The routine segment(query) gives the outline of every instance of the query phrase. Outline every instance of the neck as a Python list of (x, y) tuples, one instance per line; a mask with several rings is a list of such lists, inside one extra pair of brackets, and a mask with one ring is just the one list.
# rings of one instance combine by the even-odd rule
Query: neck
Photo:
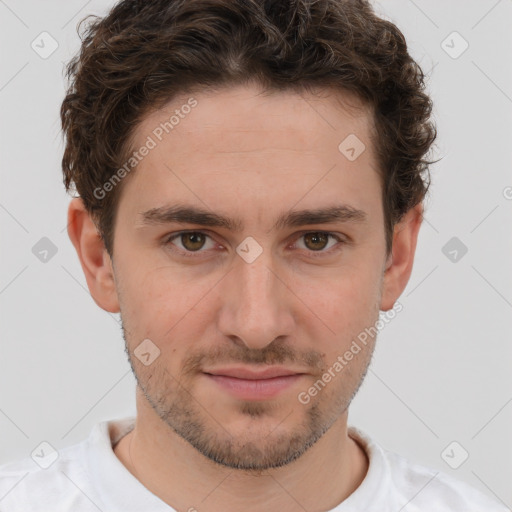
[(249, 512), (262, 511), (291, 512), (307, 510), (330, 510), (343, 501), (358, 488), (367, 473), (369, 462), (364, 450), (347, 433), (347, 411), (343, 414), (321, 438), (298, 459), (285, 466), (257, 472), (239, 470), (219, 465), (204, 456), (167, 426), (148, 405), (138, 404), (135, 428), (116, 445), (114, 452), (131, 473), (150, 491), (176, 510), (199, 510), (209, 512), (221, 510), (228, 512), (243, 510)]

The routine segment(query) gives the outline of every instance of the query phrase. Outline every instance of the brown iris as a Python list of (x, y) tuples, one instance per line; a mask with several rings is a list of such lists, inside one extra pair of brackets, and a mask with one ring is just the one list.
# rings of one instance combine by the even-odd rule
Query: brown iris
[(196, 251), (202, 248), (204, 244), (205, 240), (205, 235), (201, 233), (190, 232), (192, 233), (183, 233), (181, 236), (181, 240), (183, 245), (187, 250), (192, 251)]
[[(325, 233), (308, 233), (304, 235), (305, 244), (309, 249), (314, 250), (319, 250), (324, 249), (328, 241), (329, 236)], [(308, 243), (310, 240), (312, 244), (312, 248)]]

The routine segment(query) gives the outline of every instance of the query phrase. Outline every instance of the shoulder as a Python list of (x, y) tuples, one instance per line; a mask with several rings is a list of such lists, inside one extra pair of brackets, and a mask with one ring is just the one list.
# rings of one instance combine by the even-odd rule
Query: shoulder
[(467, 512), (511, 512), (507, 506), (493, 498), (489, 497), (467, 483), (455, 478), (444, 472), (415, 463), (403, 456), (382, 447), (361, 430), (350, 426), (349, 431), (351, 437), (358, 441), (365, 450), (370, 460), (370, 466), (366, 477), (361, 487), (376, 493), (394, 506), (403, 507), (404, 512), (419, 512), (435, 510), (437, 512), (452, 512), (456, 511)]
[(88, 495), (93, 493), (88, 484), (82, 454), (84, 447), (84, 443), (80, 443), (61, 450), (52, 454), (44, 454), (43, 450), (38, 461), (38, 454), (34, 454), (34, 459), (29, 457), (0, 466), (0, 504), (2, 512), (24, 512), (28, 510), (32, 512), (50, 512), (58, 504), (68, 503), (70, 508), (58, 509), (65, 510), (89, 511), (97, 509), (87, 498), (84, 492)]
[(95, 425), (87, 438), (76, 444), (56, 450), (46, 443), (39, 445), (30, 456), (20, 460), (0, 465), (0, 511), (5, 512), (53, 512), (57, 510), (61, 512), (85, 512), (101, 510), (102, 503), (97, 484), (94, 480), (98, 469), (112, 456), (112, 443), (129, 428), (133, 419), (129, 418), (125, 420), (102, 422)]
[(462, 511), (467, 512), (511, 512), (505, 505), (486, 495), (469, 484), (441, 471), (426, 467), (411, 461), (396, 453), (384, 449), (385, 455), (388, 460), (392, 479), (397, 490), (407, 498), (413, 506), (410, 510), (428, 510), (435, 505), (436, 512)]
[[(87, 438), (78, 443), (55, 451), (51, 446), (43, 443), (28, 457), (18, 461), (0, 465), (0, 508), (1, 512), (88, 512), (104, 510), (105, 492), (105, 485), (118, 490), (119, 482), (133, 483), (131, 476), (114, 454), (113, 445), (124, 435), (133, 428), (135, 416), (96, 423)], [(119, 489), (117, 498), (124, 496), (124, 489)]]

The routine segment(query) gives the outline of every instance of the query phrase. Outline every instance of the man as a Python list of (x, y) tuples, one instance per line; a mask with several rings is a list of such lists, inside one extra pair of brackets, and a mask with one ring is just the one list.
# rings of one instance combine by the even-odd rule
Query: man
[(3, 467), (1, 511), (303, 511), (503, 511), (507, 508), (447, 475), (414, 464), (380, 447), (362, 431), (347, 424), (348, 408), (366, 374), (375, 345), (379, 311), (391, 312), (410, 277), (427, 188), (427, 153), (435, 139), (430, 100), (423, 90), (423, 73), (409, 55), (402, 34), (394, 25), (377, 17), (366, 1), (125, 0), (90, 25), (79, 55), (67, 67), (71, 85), (60, 112), (67, 141), (63, 159), (64, 183), (80, 194), (70, 202), (68, 232), (80, 260), (93, 300), (107, 312), (120, 312), (127, 353), (137, 380), (137, 417), (99, 424), (84, 443), (64, 449), (52, 467), (37, 470), (27, 461)]

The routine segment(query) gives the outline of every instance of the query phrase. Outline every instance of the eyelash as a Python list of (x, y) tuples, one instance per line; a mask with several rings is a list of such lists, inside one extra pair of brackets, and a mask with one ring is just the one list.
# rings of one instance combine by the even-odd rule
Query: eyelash
[[(323, 250), (316, 251), (308, 250), (306, 251), (313, 257), (320, 257), (338, 252), (344, 245), (348, 244), (348, 241), (331, 232), (323, 231), (305, 231), (307, 232), (302, 232), (298, 238), (299, 239), (308, 234), (323, 234), (333, 238), (339, 242), (338, 247), (334, 246), (327, 251)], [(182, 235), (189, 233), (196, 234), (201, 234), (211, 239), (213, 238), (206, 232), (198, 230), (187, 230), (171, 234), (171, 235), (164, 238), (163, 243), (164, 246), (174, 245), (170, 243)], [(193, 251), (187, 251), (177, 250), (173, 248), (172, 251), (177, 253), (182, 256), (189, 257), (201, 257), (197, 254), (207, 252), (203, 250)]]

